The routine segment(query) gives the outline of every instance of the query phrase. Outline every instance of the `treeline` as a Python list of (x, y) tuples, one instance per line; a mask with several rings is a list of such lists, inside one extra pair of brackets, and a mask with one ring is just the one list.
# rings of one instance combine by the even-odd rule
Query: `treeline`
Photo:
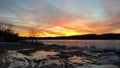
[(0, 42), (18, 42), (19, 40), (18, 34), (17, 33), (13, 33), (15, 32), (12, 30), (13, 25), (11, 24), (9, 24), (5, 22), (0, 22)]
[(54, 37), (39, 37), (33, 38), (35, 37), (31, 38), (31, 37), (25, 39), (33, 39), (46, 40), (51, 40), (52, 39), (57, 40), (61, 40), (65, 39), (63, 40), (67, 39), (65, 40), (72, 39), (77, 39), (90, 40), (88, 39), (93, 40), (91, 39), (95, 40), (93, 39), (98, 40), (120, 40), (120, 34), (115, 34), (109, 33), (111, 34), (100, 34), (102, 35), (93, 34), (79, 35), (72, 36), (68, 36)]
[(68, 38), (72, 38), (75, 39), (73, 38), (78, 39), (103, 39), (110, 40), (114, 39), (119, 40), (120, 38), (120, 34), (114, 34), (111, 33), (107, 34), (102, 34), (100, 35), (94, 34), (82, 35), (72, 36)]

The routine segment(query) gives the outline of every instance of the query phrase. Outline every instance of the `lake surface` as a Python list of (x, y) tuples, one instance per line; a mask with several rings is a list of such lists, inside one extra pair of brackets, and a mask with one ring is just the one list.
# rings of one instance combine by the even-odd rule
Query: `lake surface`
[(108, 46), (111, 47), (115, 47), (120, 48), (120, 40), (38, 40), (38, 42), (43, 42), (45, 44), (55, 44), (59, 45), (72, 46), (79, 46), (77, 47), (89, 46), (94, 45), (100, 47), (104, 47)]

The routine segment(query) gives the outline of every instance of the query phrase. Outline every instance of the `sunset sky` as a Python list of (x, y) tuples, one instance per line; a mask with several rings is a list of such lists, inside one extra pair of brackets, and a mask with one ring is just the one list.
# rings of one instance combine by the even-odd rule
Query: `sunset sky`
[(120, 0), (0, 0), (0, 21), (6, 21), (6, 23), (9, 23), (15, 25), (11, 28), (16, 32), (18, 32), (20, 36), (30, 36), (30, 31), (32, 31), (36, 37), (46, 37), (51, 36), (49, 37), (62, 36), (80, 35), (85, 34), (95, 34), (114, 33), (120, 33)]

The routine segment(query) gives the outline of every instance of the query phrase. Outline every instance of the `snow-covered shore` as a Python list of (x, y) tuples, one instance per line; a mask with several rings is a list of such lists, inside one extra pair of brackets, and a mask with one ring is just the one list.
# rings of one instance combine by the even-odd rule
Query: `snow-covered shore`
[[(3, 68), (17, 68), (15, 67), (20, 68), (119, 68), (120, 61), (120, 57), (116, 56), (118, 55), (110, 56), (108, 58), (108, 54), (107, 56), (102, 56), (105, 58), (101, 58), (101, 60), (94, 59), (94, 61), (97, 61), (95, 62), (91, 61), (93, 60), (93, 58), (90, 58), (88, 55), (89, 59), (87, 57), (79, 56), (75, 56), (75, 55), (68, 58), (64, 58), (66, 59), (59, 57), (61, 56), (57, 56), (58, 53), (52, 52), (44, 51), (41, 51), (38, 53), (42, 55), (40, 55), (35, 57), (36, 56), (32, 56), (33, 54), (33, 53), (30, 55), (29, 56), (27, 55), (22, 54), (15, 51), (10, 51), (8, 52), (7, 52), (1, 55), (0, 63), (0, 67)], [(109, 53), (109, 55), (111, 54), (113, 53)], [(43, 53), (43, 52), (44, 52), (44, 56)], [(92, 60), (88, 60), (91, 59), (92, 59)]]
[[(10, 45), (14, 46), (14, 48), (4, 50), (0, 50), (0, 68), (119, 68), (120, 63), (120, 59), (119, 50), (109, 50), (108, 48), (108, 52), (106, 48), (105, 52), (103, 48), (103, 50), (98, 49), (100, 48), (93, 47), (89, 48), (85, 47), (81, 48), (77, 47), (70, 47), (54, 45), (46, 45), (39, 43), (35, 44), (25, 43), (21, 43), (20, 42), (18, 46), (17, 44), (19, 43), (6, 43), (3, 42), (0, 46), (4, 46), (4, 45), (8, 46)], [(27, 46), (20, 48), (22, 45), (29, 45), (28, 49)], [(16, 48), (17, 46), (18, 48)], [(38, 46), (39, 45), (41, 46)]]

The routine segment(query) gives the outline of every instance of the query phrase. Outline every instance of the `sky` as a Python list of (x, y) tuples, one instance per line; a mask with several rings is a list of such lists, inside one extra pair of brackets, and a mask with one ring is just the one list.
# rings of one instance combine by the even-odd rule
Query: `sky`
[(120, 33), (120, 6), (120, 0), (0, 0), (0, 21), (6, 21), (3, 23), (11, 24), (13, 25), (12, 30), (13, 30), (18, 33), (19, 33), (20, 36), (30, 36), (31, 34), (37, 37), (47, 37), (66, 36), (76, 35), (91, 34), (95, 34), (114, 33)]

